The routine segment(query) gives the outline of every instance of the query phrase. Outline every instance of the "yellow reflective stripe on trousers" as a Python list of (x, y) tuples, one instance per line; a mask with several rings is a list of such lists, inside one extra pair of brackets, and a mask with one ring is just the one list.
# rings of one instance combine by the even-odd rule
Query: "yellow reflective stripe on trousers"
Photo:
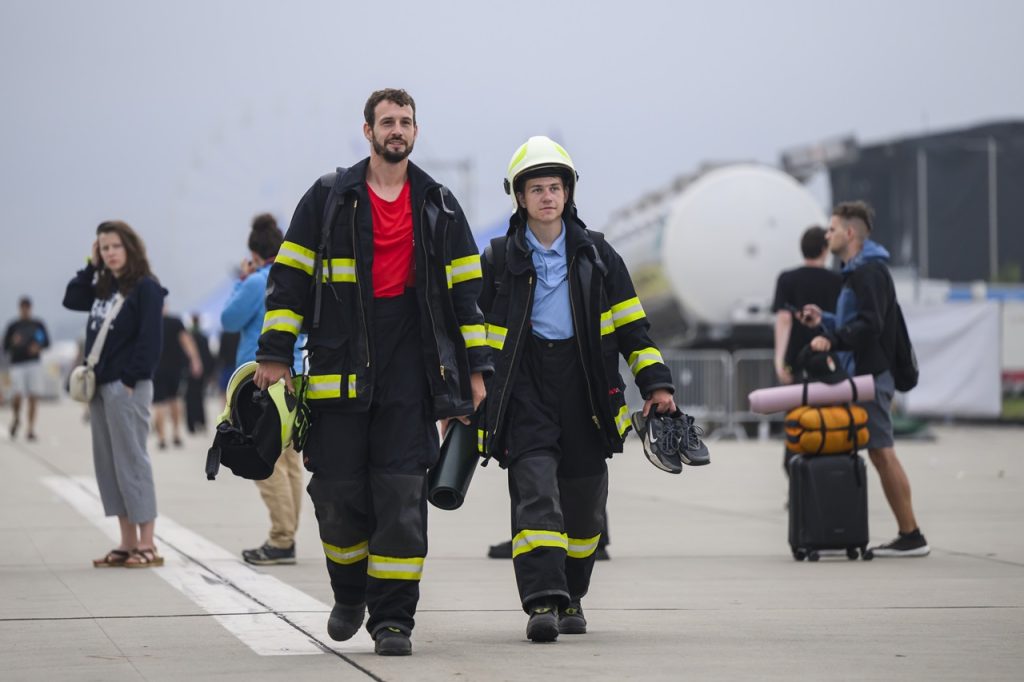
[(662, 356), (657, 348), (649, 347), (635, 351), (630, 354), (628, 362), (635, 377), (640, 371), (648, 366), (659, 363), (663, 363)]
[(631, 426), (631, 422), (629, 416), (628, 406), (624, 405), (620, 407), (620, 408), (615, 418), (615, 423), (620, 436), (624, 436), (627, 430)]
[(485, 325), (461, 325), (460, 330), (464, 338), (465, 342), (467, 348), (482, 347), (487, 345), (487, 334)]
[(355, 259), (349, 258), (337, 258), (323, 261), (323, 281), (356, 283), (356, 268)]
[(343, 565), (349, 565), (360, 561), (367, 558), (368, 554), (368, 542), (364, 541), (355, 545), (347, 547), (340, 547), (332, 545), (326, 542), (322, 542), (327, 559), (335, 563)]
[(403, 580), (420, 580), (422, 574), (424, 559), (420, 557), (400, 558), (379, 556), (370, 554), (367, 572), (369, 576), (380, 579)]
[(547, 530), (523, 530), (514, 537), (512, 542), (513, 548), (513, 559), (517, 556), (531, 551), (540, 547), (549, 547), (567, 549), (568, 542), (566, 534)]
[(502, 350), (504, 345), (508, 329), (494, 324), (486, 324), (486, 344), (498, 350)]
[(583, 559), (588, 557), (596, 551), (601, 536), (599, 533), (597, 536), (584, 539), (568, 538), (567, 543), (568, 543), (567, 552), (568, 557), (576, 559)]
[(298, 269), (309, 275), (312, 275), (316, 256), (315, 252), (291, 241), (284, 241), (281, 246), (274, 262)]
[(615, 330), (615, 326), (613, 322), (613, 317), (612, 312), (609, 310), (601, 313), (600, 324), (600, 332), (601, 336), (607, 335), (613, 333)]
[(613, 324), (616, 329), (646, 316), (638, 297), (634, 297), (612, 306), (611, 309)]
[(482, 277), (482, 272), (480, 258), (479, 254), (454, 259), (450, 265), (446, 267), (449, 288), (456, 284)]
[(303, 320), (303, 316), (297, 314), (287, 309), (268, 310), (264, 317), (261, 333), (265, 333), (272, 330), (290, 333), (297, 336), (300, 332)]

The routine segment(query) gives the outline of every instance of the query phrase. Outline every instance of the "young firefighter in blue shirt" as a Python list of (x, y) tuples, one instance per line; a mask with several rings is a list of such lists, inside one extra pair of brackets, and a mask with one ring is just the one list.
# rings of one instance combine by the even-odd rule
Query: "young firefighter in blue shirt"
[(512, 510), (513, 562), (522, 607), (529, 615), (526, 636), (536, 642), (554, 641), (558, 635), (587, 632), (580, 601), (588, 590), (601, 531), (608, 488), (607, 458), (620, 451), (631, 422), (618, 369), (618, 353), (627, 359), (645, 400), (644, 412), (675, 413), (671, 373), (648, 335), (648, 322), (621, 257), (600, 236), (588, 231), (577, 215), (573, 197), (577, 175), (568, 153), (550, 138), (531, 137), (512, 157), (505, 187), (515, 206), (502, 254), (488, 253), (484, 261), (484, 290), (480, 300), (487, 324), (487, 343), (496, 350), (495, 372), (489, 381), (486, 412), (487, 452), (507, 469)]
[[(292, 348), (302, 327), (309, 327), (307, 400), (314, 414), (303, 453), (312, 477), (308, 489), (316, 512), (335, 604), (327, 623), (328, 635), (339, 641), (353, 637), (368, 610), (367, 626), (379, 655), (411, 654), (410, 640), (426, 551), (426, 471), (438, 458), (439, 442), (434, 420), (457, 417), (466, 422), (484, 397), (484, 374), (492, 371), (482, 315), (477, 305), (481, 282), (480, 256), (460, 205), (447, 190), (408, 160), (418, 132), (414, 100), (404, 90), (388, 89), (372, 93), (364, 109), (364, 135), (370, 144), (370, 156), (329, 179), (318, 180), (300, 201), (268, 279), (266, 319), (256, 356), (260, 366), (253, 380), (261, 389), (283, 378), (288, 382)], [(322, 217), (333, 191), (338, 211), (331, 221), (327, 253), (318, 254)], [(315, 310), (317, 259), (321, 259), (323, 276), (319, 313)]]

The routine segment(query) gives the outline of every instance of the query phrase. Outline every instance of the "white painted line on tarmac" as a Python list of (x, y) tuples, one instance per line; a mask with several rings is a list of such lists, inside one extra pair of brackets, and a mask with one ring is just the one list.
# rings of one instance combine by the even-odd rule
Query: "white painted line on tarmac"
[[(226, 550), (164, 516), (159, 516), (157, 524), (158, 549), (166, 561), (163, 567), (149, 569), (214, 617), (224, 628), (259, 655), (268, 656), (322, 654), (324, 646), (342, 653), (367, 653), (373, 650), (372, 640), (363, 628), (348, 642), (338, 643), (313, 639), (326, 633), (326, 616), (331, 607), (271, 575), (258, 572)], [(116, 518), (104, 516), (95, 481), (90, 477), (54, 477), (43, 477), (43, 483), (116, 543), (121, 540)], [(306, 635), (289, 622), (314, 636)]]

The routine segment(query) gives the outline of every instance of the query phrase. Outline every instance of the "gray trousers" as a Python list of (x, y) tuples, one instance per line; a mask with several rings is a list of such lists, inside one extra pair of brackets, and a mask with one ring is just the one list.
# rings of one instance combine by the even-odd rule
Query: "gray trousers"
[(107, 516), (125, 516), (133, 525), (153, 521), (157, 515), (152, 467), (146, 446), (150, 420), (150, 408), (153, 396), (153, 383), (147, 380), (138, 382), (131, 393), (120, 381), (99, 385), (90, 406), (90, 417), (95, 471), (104, 511)]

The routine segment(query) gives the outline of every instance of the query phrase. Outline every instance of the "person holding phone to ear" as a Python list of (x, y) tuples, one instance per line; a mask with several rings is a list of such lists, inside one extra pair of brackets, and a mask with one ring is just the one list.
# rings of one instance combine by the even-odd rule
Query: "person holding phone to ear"
[(152, 467), (146, 447), (153, 394), (153, 376), (161, 351), (163, 301), (167, 293), (151, 271), (143, 241), (129, 225), (120, 221), (107, 221), (99, 225), (89, 261), (67, 285), (63, 306), (69, 309), (89, 312), (86, 334), (85, 355), (90, 353), (106, 317), (116, 306), (120, 306), (106, 336), (95, 370), (97, 388), (89, 406), (94, 464), (98, 486), (105, 515), (118, 517), (121, 543), (102, 557), (92, 561), (95, 567), (118, 567), (143, 568), (163, 565), (164, 559), (157, 552), (154, 541), (154, 531), (157, 512)]

